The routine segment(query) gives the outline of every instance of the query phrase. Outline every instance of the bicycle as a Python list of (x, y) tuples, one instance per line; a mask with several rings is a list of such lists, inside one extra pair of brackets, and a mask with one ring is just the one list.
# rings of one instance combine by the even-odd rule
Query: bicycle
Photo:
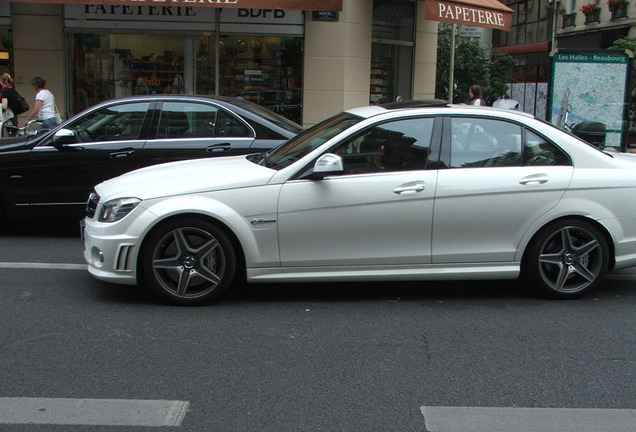
[[(2, 131), (1, 135), (3, 138), (6, 137), (33, 136), (47, 131), (50, 129), (40, 129), (39, 126), (42, 122), (39, 120), (30, 120), (24, 127), (20, 127), (6, 124), (2, 125)], [(37, 127), (33, 125), (38, 125)]]

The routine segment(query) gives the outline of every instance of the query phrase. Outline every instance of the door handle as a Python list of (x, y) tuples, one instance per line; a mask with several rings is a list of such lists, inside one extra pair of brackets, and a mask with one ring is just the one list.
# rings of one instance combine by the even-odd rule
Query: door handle
[(549, 180), (548, 176), (545, 174), (534, 174), (536, 175), (531, 175), (523, 178), (519, 180), (520, 185), (540, 184), (544, 184), (548, 182)]
[(425, 190), (425, 183), (421, 182), (416, 182), (397, 187), (392, 192), (399, 195), (405, 195), (414, 194)]
[(232, 146), (231, 143), (222, 143), (218, 144), (214, 144), (206, 148), (206, 152), (224, 152), (230, 150)]
[(115, 152), (114, 152), (109, 155), (111, 159), (115, 159), (120, 158), (127, 157), (133, 154), (136, 151), (133, 149), (127, 149)]

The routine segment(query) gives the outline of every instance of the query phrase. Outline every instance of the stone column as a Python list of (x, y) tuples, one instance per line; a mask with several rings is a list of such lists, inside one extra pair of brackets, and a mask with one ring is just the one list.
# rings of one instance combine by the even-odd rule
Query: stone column
[(369, 104), (371, 51), (372, 13), (372, 0), (343, 0), (343, 10), (339, 14), (339, 22), (326, 22), (312, 21), (312, 12), (306, 12), (305, 34), (303, 99), (303, 126), (310, 126), (343, 110)]

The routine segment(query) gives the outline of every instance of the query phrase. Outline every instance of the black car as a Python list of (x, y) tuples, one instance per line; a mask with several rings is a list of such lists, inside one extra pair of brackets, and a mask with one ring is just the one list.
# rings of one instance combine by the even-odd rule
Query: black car
[(170, 95), (150, 95), (118, 99), (101, 103), (77, 115), (48, 132), (30, 137), (0, 139), (0, 217), (21, 217), (43, 213), (49, 216), (81, 216), (93, 186), (107, 179), (138, 168), (170, 161), (261, 152), (275, 147), (303, 130), (300, 126), (281, 116), (250, 102), (230, 97)]

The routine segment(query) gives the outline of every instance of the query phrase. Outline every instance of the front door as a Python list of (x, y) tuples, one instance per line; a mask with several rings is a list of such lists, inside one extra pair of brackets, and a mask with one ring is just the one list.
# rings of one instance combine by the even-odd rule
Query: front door
[(437, 171), (425, 169), (433, 138), (434, 118), (416, 118), (390, 122), (372, 128), (345, 140), (331, 149), (330, 153), (338, 154), (344, 159), (345, 174), (318, 180), (292, 180), (283, 185), (280, 196), (278, 218), (281, 261), (282, 266), (351, 266), (416, 264), (429, 263), (431, 259), (431, 230)]

